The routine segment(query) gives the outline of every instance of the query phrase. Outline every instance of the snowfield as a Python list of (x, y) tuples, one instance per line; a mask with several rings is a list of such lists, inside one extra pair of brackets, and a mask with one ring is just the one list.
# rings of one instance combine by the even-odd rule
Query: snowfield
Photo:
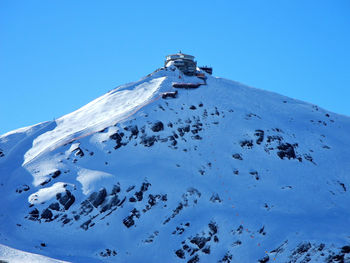
[[(330, 112), (314, 105), (277, 94), (249, 87), (237, 82), (207, 75), (206, 84), (200, 78), (185, 76), (171, 65), (156, 71), (139, 81), (119, 87), (79, 109), (56, 120), (20, 129), (0, 136), (0, 244), (0, 260), (14, 262), (230, 262), (252, 263), (283, 262), (350, 262), (350, 160), (350, 118)], [(175, 90), (171, 84), (175, 82), (205, 84), (195, 89), (176, 89), (178, 94), (164, 95)]]

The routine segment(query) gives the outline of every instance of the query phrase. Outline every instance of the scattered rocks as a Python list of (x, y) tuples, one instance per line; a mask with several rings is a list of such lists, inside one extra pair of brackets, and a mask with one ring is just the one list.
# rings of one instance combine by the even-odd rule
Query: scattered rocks
[(140, 216), (140, 212), (135, 208), (131, 211), (130, 215), (125, 218), (124, 217), (123, 224), (128, 228), (129, 228), (135, 224), (134, 217), (139, 218)]
[(220, 263), (230, 263), (232, 260), (232, 255), (228, 252), (227, 252), (222, 259), (217, 262)]
[(106, 251), (102, 251), (98, 254), (102, 257), (106, 257), (115, 256), (117, 255), (117, 252), (114, 250), (108, 249), (108, 248), (104, 250)]
[(28, 185), (24, 184), (25, 185), (22, 185), (18, 187), (17, 186), (16, 193), (20, 193), (30, 190), (30, 187)]
[(240, 142), (240, 146), (243, 148), (246, 148), (251, 149), (253, 146), (253, 141), (251, 140), (244, 140)]

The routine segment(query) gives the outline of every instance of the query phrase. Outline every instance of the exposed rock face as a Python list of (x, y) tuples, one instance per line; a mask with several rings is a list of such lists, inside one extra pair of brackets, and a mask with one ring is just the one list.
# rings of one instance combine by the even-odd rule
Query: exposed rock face
[(64, 194), (59, 193), (56, 195), (56, 199), (58, 200), (61, 205), (63, 205), (65, 210), (68, 210), (73, 203), (74, 203), (75, 199), (75, 198), (71, 193), (70, 191), (66, 190)]

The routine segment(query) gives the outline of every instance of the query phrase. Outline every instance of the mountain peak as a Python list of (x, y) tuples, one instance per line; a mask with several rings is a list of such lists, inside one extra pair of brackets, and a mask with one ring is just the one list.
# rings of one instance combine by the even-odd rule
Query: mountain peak
[(334, 261), (338, 258), (349, 260), (347, 227), (350, 217), (347, 213), (350, 164), (347, 160), (350, 147), (347, 133), (350, 129), (350, 118), (326, 111), (314, 105), (269, 92), (249, 87), (237, 82), (212, 76), (209, 67), (198, 68), (193, 59), (182, 53), (168, 56), (164, 66), (139, 81), (116, 88), (79, 109), (56, 120), (12, 132), (0, 137), (0, 187), (1, 191), (0, 244), (73, 262), (141, 262), (146, 256), (150, 262), (266, 262), (274, 260), (278, 262)]

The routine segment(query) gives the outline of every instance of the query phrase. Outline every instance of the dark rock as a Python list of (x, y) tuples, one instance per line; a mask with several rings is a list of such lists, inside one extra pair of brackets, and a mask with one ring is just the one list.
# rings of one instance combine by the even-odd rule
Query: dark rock
[(346, 193), (347, 189), (344, 183), (339, 182), (339, 186), (340, 185)]
[(244, 140), (240, 142), (240, 145), (243, 149), (244, 147), (250, 149), (253, 147), (253, 141), (251, 140)]
[(277, 153), (278, 156), (282, 159), (286, 157), (286, 158), (291, 159), (295, 159), (296, 157), (296, 156), (293, 145), (292, 145), (288, 143), (282, 143), (284, 144), (280, 144), (277, 148), (280, 150)]
[(88, 220), (81, 225), (80, 227), (85, 230), (87, 230), (89, 226), (90, 222), (91, 224), (91, 219)]
[(72, 219), (67, 218), (65, 219), (64, 219), (62, 223), (65, 224), (69, 223), (71, 220)]
[(73, 152), (75, 152), (75, 156), (78, 156), (83, 157), (84, 155), (84, 153), (80, 147), (76, 148)]
[(101, 188), (98, 193), (95, 192), (90, 195), (89, 199), (93, 206), (97, 208), (97, 207), (103, 203), (107, 195), (106, 189), (105, 188)]
[(139, 191), (135, 193), (135, 197), (137, 198), (137, 201), (142, 201), (143, 197), (143, 192), (141, 191)]
[(157, 121), (156, 124), (155, 122), (151, 128), (152, 131), (154, 132), (158, 132), (164, 130), (164, 126), (162, 122), (161, 121)]
[(321, 251), (325, 248), (325, 244), (321, 243), (318, 248), (318, 251)]
[(114, 185), (111, 193), (113, 195), (119, 193), (121, 189), (119, 183), (116, 185)]
[(48, 208), (44, 209), (42, 213), (41, 214), (41, 218), (43, 219), (47, 219), (51, 220), (53, 215), (53, 214), (50, 209), (46, 209)]
[(72, 195), (70, 191), (66, 190), (64, 195), (63, 195), (60, 193), (59, 192), (56, 196), (57, 201), (58, 200), (60, 204), (64, 206), (65, 210), (68, 210), (73, 203), (74, 203), (75, 199), (74, 195)]
[(197, 134), (197, 135), (190, 137), (193, 139), (198, 140), (202, 140), (202, 137)]
[(183, 250), (182, 249), (178, 249), (175, 253), (179, 258), (184, 259), (185, 258), (185, 254)]
[(23, 193), (21, 192), (26, 191), (30, 190), (30, 187), (28, 185), (24, 184), (24, 185), (18, 187), (16, 190), (17, 193)]
[(0, 158), (5, 156), (5, 155), (2, 149), (0, 149)]
[(130, 215), (123, 220), (123, 224), (128, 228), (130, 228), (133, 224), (134, 226), (135, 221), (134, 223), (133, 217), (134, 216)]
[(239, 160), (243, 160), (242, 156), (240, 155), (242, 154), (235, 153), (237, 154), (233, 154), (232, 157), (233, 158)]
[(210, 254), (210, 246), (206, 246), (206, 247), (202, 249), (202, 252), (206, 254)]
[(259, 180), (260, 178), (257, 171), (250, 171), (249, 173), (254, 176), (256, 180)]
[(143, 192), (147, 191), (149, 187), (151, 184), (147, 182), (143, 182), (142, 187), (141, 185), (140, 191)]
[(196, 107), (193, 105), (192, 104), (189, 108), (189, 109), (194, 110), (196, 110)]
[(117, 132), (115, 133), (111, 135), (110, 134), (110, 139), (115, 140), (116, 142), (116, 146), (113, 148), (117, 149), (120, 148), (120, 147), (125, 145), (125, 143), (122, 143), (122, 140), (124, 136), (124, 133), (122, 132), (118, 133), (120, 132)]
[(131, 132), (131, 134), (129, 138), (130, 140), (132, 137), (137, 138), (138, 134), (139, 134), (139, 130), (137, 125), (131, 126), (133, 125), (126, 127), (124, 129)]
[(43, 186), (47, 184), (51, 181), (51, 178), (49, 178), (39, 184), (41, 185), (42, 186)]
[(149, 147), (153, 146), (156, 141), (157, 141), (157, 137), (155, 136), (142, 136), (141, 141), (140, 143), (144, 145), (145, 147)]
[(48, 207), (52, 210), (59, 211), (60, 209), (60, 204), (56, 202), (54, 203), (53, 203)]
[(171, 142), (172, 147), (173, 146), (176, 146), (177, 145), (177, 141), (174, 136), (170, 136), (168, 137)]
[(61, 171), (59, 170), (57, 170), (53, 173), (52, 178), (57, 178), (61, 173)]
[(166, 92), (162, 94), (162, 98), (164, 99), (171, 98), (175, 98), (177, 97), (178, 91), (174, 91), (176, 92)]
[(337, 255), (330, 255), (327, 259), (327, 263), (339, 262), (340, 263), (348, 263), (344, 261), (344, 259), (345, 255), (343, 254), (339, 254)]
[(261, 259), (258, 260), (259, 263), (265, 263), (269, 261), (269, 256), (267, 255)]
[(87, 215), (92, 212), (94, 208), (89, 200), (84, 200), (81, 204), (80, 210), (81, 210), (80, 214), (83, 215)]
[(284, 139), (280, 136), (276, 135), (272, 136), (267, 136), (267, 143), (272, 143), (270, 142), (276, 141), (280, 142)]
[(350, 253), (350, 246), (343, 246), (341, 250), (341, 253), (346, 254)]
[(216, 193), (212, 195), (210, 199), (211, 202), (215, 203), (216, 202), (221, 203), (222, 201), (218, 194)]
[(116, 194), (115, 196), (113, 196), (107, 204), (103, 205), (100, 211), (100, 212), (104, 212), (111, 209), (113, 207), (119, 205), (121, 201), (120, 200)]
[(303, 243), (299, 244), (295, 251), (291, 254), (295, 255), (298, 254), (300, 255), (306, 253), (311, 247), (311, 245), (308, 241), (307, 243)]
[(210, 222), (208, 225), (212, 234), (217, 234), (218, 230), (218, 227), (216, 223), (214, 222)]
[(196, 236), (197, 237), (193, 237), (190, 241), (192, 243), (198, 246), (199, 249), (202, 249), (205, 245), (208, 240), (209, 242), (209, 239), (208, 238)]
[(313, 157), (312, 156), (308, 154), (304, 154), (304, 158), (308, 161), (309, 161), (315, 164), (313, 160)]
[(38, 209), (34, 208), (36, 209), (33, 209), (33, 210), (29, 212), (30, 217), (28, 218), (31, 220), (37, 220), (39, 217), (39, 213)]
[(224, 256), (219, 262), (220, 263), (230, 263), (232, 259), (232, 256), (228, 251)]
[(261, 143), (264, 139), (264, 131), (262, 130), (255, 130), (255, 134), (254, 135), (258, 137), (256, 141), (257, 144), (261, 144)]
[(186, 262), (189, 263), (195, 263), (199, 262), (199, 257), (200, 256), (196, 255), (193, 257), (188, 261)]
[(129, 202), (136, 202), (137, 201), (135, 197), (130, 197), (129, 200)]
[(40, 247), (46, 247), (46, 244), (44, 243), (39, 244), (42, 246)]
[(129, 186), (126, 191), (127, 192), (128, 192), (132, 191), (135, 187), (135, 185), (131, 185), (133, 186)]

